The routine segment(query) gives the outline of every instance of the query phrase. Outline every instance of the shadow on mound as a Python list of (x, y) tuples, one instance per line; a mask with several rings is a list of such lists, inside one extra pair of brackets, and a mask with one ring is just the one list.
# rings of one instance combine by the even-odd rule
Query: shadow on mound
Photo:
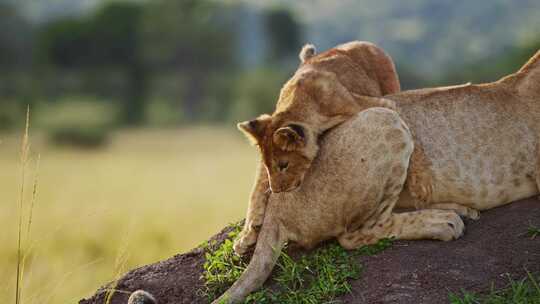
[[(495, 288), (504, 286), (508, 281), (508, 276), (518, 279), (526, 276), (526, 271), (540, 273), (540, 238), (532, 239), (527, 236), (527, 229), (531, 224), (540, 228), (540, 202), (535, 199), (529, 199), (484, 212), (479, 221), (467, 221), (467, 231), (461, 239), (451, 242), (427, 241), (396, 241), (394, 246), (375, 256), (361, 256), (356, 261), (365, 267), (359, 280), (351, 282), (352, 291), (338, 299), (343, 303), (448, 303), (448, 293), (459, 293), (462, 289), (473, 292), (481, 292), (489, 290), (493, 283)], [(141, 288), (153, 294), (157, 299), (159, 304), (172, 303), (209, 303), (202, 291), (205, 283), (201, 280), (205, 258), (203, 249), (195, 249), (187, 253), (177, 255), (166, 260), (132, 270), (122, 277), (115, 288), (131, 292)], [(105, 304), (107, 285), (99, 290), (91, 298), (81, 300), (78, 304)], [(115, 293), (112, 298), (111, 304), (127, 303), (129, 294)], [(212, 238), (219, 244), (224, 241), (231, 228), (226, 228)]]

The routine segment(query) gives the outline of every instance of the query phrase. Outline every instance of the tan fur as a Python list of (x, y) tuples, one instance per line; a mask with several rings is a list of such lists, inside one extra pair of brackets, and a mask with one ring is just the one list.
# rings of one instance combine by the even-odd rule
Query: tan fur
[[(266, 128), (256, 135), (269, 175), (269, 186), (277, 192), (294, 190), (302, 181), (304, 174), (317, 154), (318, 147), (317, 138), (322, 132), (343, 121), (358, 111), (373, 106), (394, 107), (412, 131), (416, 147), (408, 170), (407, 189), (398, 203), (399, 207), (425, 208), (436, 204), (438, 208), (455, 210), (466, 216), (478, 218), (478, 210), (484, 210), (537, 194), (540, 183), (540, 51), (535, 54), (518, 72), (493, 83), (474, 85), (469, 84), (457, 86), (399, 92), (382, 97), (362, 97), (377, 91), (374, 79), (390, 79), (365, 71), (370, 69), (359, 70), (351, 64), (344, 64), (353, 56), (342, 52), (343, 46), (310, 58), (284, 87), (275, 113), (271, 116)], [(285, 151), (272, 140), (271, 134), (276, 130), (291, 123), (305, 126), (306, 146), (293, 151)], [(285, 173), (276, 169), (276, 164), (286, 161), (289, 168)], [(239, 239), (235, 247), (241, 254), (247, 246)], [(359, 43), (350, 43), (348, 49), (361, 48)], [(365, 64), (366, 57), (358, 57), (359, 65)], [(378, 85), (379, 88), (390, 87), (399, 88), (394, 85)]]
[[(296, 191), (270, 194), (265, 214), (264, 221), (253, 257), (248, 267), (236, 283), (214, 303), (239, 303), (250, 293), (261, 286), (270, 274), (282, 247), (286, 241), (293, 241), (306, 248), (310, 248), (327, 239), (336, 238), (343, 247), (350, 249), (376, 242), (383, 237), (395, 237), (399, 239), (412, 239), (427, 238), (447, 241), (459, 237), (463, 231), (463, 223), (458, 215), (452, 211), (436, 210), (424, 210), (396, 214), (393, 210), (405, 183), (407, 169), (414, 146), (410, 131), (395, 111), (382, 108), (373, 108), (365, 111), (332, 130), (323, 138), (321, 148), (318, 156), (307, 173), (303, 183)], [(375, 152), (381, 145), (385, 150), (395, 149), (394, 153), (383, 153), (375, 157)]]
[[(381, 49), (370, 42), (350, 42), (315, 56), (314, 46), (306, 45), (299, 54), (302, 63), (295, 74), (282, 88), (275, 112), (271, 116), (266, 115), (238, 124), (239, 129), (245, 133), (252, 143), (256, 144), (260, 149), (262, 161), (270, 178), (262, 181), (259, 174), (253, 189), (265, 193), (269, 191), (271, 186), (273, 192), (291, 191), (301, 183), (304, 174), (309, 168), (318, 151), (318, 138), (320, 134), (364, 109), (376, 106), (394, 108), (394, 102), (373, 97), (399, 92), (400, 88), (398, 77), (392, 59)], [(236, 252), (241, 254), (256, 241), (256, 227), (261, 225), (263, 221), (253, 221), (253, 217), (261, 218), (251, 213), (261, 214), (259, 210), (264, 210), (267, 196), (257, 193), (252, 193), (246, 220), (245, 228), (235, 243)], [(298, 125), (305, 130), (302, 145), (283, 140), (283, 136), (275, 136), (279, 130), (292, 124)], [(280, 164), (288, 164), (286, 169), (280, 169)]]
[[(292, 176), (289, 172), (301, 172), (307, 170), (312, 160), (317, 154), (318, 146), (317, 141), (320, 134), (364, 109), (376, 106), (394, 108), (394, 103), (390, 100), (375, 98), (388, 94), (399, 92), (400, 88), (397, 74), (391, 58), (375, 45), (367, 42), (350, 42), (320, 54), (307, 56), (305, 52), (311, 54), (311, 47), (305, 46), (300, 55), (304, 60), (295, 74), (282, 88), (276, 108), (272, 116), (265, 115), (254, 120), (239, 124), (247, 127), (240, 128), (260, 147), (263, 161), (269, 173), (271, 189), (275, 192), (288, 191), (301, 181), (303, 174)], [(291, 126), (297, 126), (304, 131), (301, 137), (289, 134), (289, 140), (279, 132)], [(279, 168), (278, 158), (290, 164), (300, 164), (295, 168), (288, 168), (285, 175)], [(254, 129), (248, 127), (253, 124), (265, 127)], [(285, 183), (282, 179), (289, 179)]]
[(408, 189), (419, 207), (448, 204), (451, 210), (455, 204), (468, 208), (484, 210), (537, 194), (539, 183), (539, 172), (536, 165), (540, 162), (538, 147), (540, 132), (540, 51), (520, 71), (494, 83), (408, 91), (384, 97), (395, 102), (401, 117), (412, 130), (418, 155), (412, 159), (408, 177)]

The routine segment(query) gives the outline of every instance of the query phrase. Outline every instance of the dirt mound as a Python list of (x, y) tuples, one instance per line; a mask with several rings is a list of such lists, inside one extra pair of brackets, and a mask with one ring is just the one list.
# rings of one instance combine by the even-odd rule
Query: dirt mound
[[(477, 221), (467, 221), (467, 233), (459, 240), (447, 243), (435, 241), (403, 241), (395, 242), (394, 246), (375, 256), (361, 257), (357, 261), (365, 267), (360, 279), (352, 282), (352, 292), (339, 298), (344, 303), (448, 303), (448, 294), (452, 292), (456, 293), (463, 289), (476, 292), (488, 290), (491, 286), (500, 287), (507, 283), (508, 275), (514, 278), (523, 278), (527, 271), (538, 273), (540, 269), (540, 238), (531, 239), (525, 235), (530, 224), (540, 228), (540, 202), (535, 199), (528, 199), (482, 213), (481, 219)], [(203, 283), (200, 279), (203, 270), (204, 254), (203, 249), (195, 249), (190, 252), (130, 271), (118, 282), (117, 289), (129, 291), (143, 289), (155, 295), (160, 304), (171, 303), (209, 303), (199, 290), (203, 290)], [(102, 287), (92, 298), (80, 300), (79, 304), (105, 304), (106, 287)], [(128, 294), (114, 293), (111, 304), (127, 303)], [(220, 242), (225, 238), (229, 230), (225, 229), (212, 238)]]

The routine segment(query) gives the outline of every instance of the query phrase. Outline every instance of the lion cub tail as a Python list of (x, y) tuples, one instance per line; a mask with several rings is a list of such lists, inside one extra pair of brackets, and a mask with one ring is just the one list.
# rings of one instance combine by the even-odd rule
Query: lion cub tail
[(527, 97), (536, 98), (540, 98), (540, 49), (536, 54), (529, 59), (522, 67), (519, 71), (503, 79), (502, 81), (510, 83), (510, 85), (514, 86), (517, 91), (518, 95)]
[(279, 224), (274, 223), (270, 218), (266, 218), (258, 238), (257, 244), (252, 258), (247, 268), (236, 282), (222, 295), (211, 304), (227, 304), (240, 303), (252, 292), (260, 288), (270, 275), (275, 265), (283, 247), (286, 241), (285, 235)]

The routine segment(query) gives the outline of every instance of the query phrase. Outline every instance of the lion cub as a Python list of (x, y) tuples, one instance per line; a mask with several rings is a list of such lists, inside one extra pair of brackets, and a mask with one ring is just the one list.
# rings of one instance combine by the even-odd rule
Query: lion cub
[[(375, 106), (393, 108), (393, 103), (388, 100), (372, 98), (401, 91), (399, 81), (392, 59), (382, 49), (368, 42), (350, 42), (315, 56), (315, 48), (311, 45), (305, 45), (300, 54), (301, 64), (296, 73), (282, 88), (275, 112), (271, 115), (263, 115), (253, 120), (239, 123), (238, 127), (260, 150), (262, 160), (251, 196), (245, 226), (235, 244), (235, 251), (239, 254), (243, 254), (249, 246), (256, 242), (258, 230), (262, 224), (266, 202), (270, 193), (288, 192), (297, 188), (301, 183), (305, 173), (309, 168), (318, 151), (318, 139), (321, 134), (363, 110)], [(354, 73), (342, 72), (354, 70)]]

